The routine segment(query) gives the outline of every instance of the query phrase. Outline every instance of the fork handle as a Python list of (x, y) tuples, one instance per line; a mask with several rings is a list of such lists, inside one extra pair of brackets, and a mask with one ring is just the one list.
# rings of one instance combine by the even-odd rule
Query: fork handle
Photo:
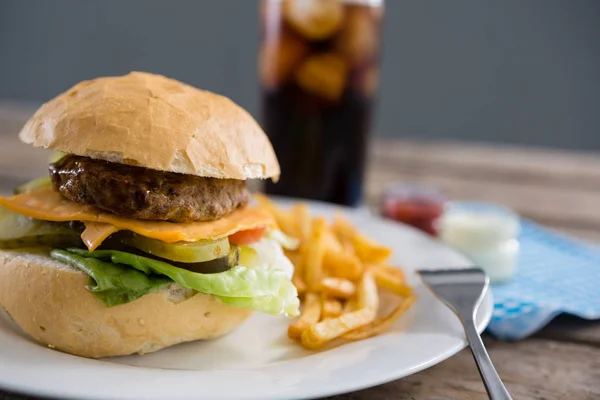
[(490, 358), (486, 350), (481, 338), (476, 329), (474, 319), (472, 318), (465, 319), (461, 318), (465, 331), (468, 342), (480, 374), (482, 378), (490, 400), (512, 400), (510, 395), (494, 367)]

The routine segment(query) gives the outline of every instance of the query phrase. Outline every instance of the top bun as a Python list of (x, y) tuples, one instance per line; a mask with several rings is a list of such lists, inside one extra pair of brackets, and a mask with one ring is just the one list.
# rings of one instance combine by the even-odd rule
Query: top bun
[(158, 170), (218, 178), (241, 179), (278, 177), (280, 173), (278, 161), (268, 138), (250, 114), (227, 98), (159, 75), (139, 72), (133, 72), (127, 75), (116, 77), (105, 77), (79, 83), (69, 90), (46, 103), (33, 115), (20, 132), (19, 137), (23, 142), (67, 153)]

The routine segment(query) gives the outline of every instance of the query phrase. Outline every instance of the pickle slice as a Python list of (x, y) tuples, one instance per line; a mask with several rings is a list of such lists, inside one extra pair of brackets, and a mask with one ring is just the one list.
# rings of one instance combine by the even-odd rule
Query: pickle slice
[(26, 183), (15, 188), (13, 191), (15, 195), (26, 193), (35, 190), (51, 186), (51, 181), (49, 177), (41, 177)]
[(224, 272), (239, 264), (240, 250), (238, 246), (231, 246), (228, 254), (222, 257), (203, 262), (190, 262), (192, 263), (175, 261), (147, 253), (137, 248), (126, 245), (121, 241), (116, 241), (110, 239), (103, 243), (104, 249), (108, 249), (117, 250), (161, 261), (176, 267), (199, 273), (215, 273)]
[(81, 247), (82, 241), (79, 235), (74, 232), (64, 234), (47, 234), (27, 236), (11, 239), (4, 239), (0, 240), (0, 249), (13, 249), (33, 247)]
[(46, 246), (50, 247), (57, 246), (80, 246), (82, 242), (78, 232), (70, 227), (68, 224), (60, 223), (56, 223), (33, 219), (13, 212), (0, 206), (0, 248), (18, 248), (25, 247)]
[(187, 263), (197, 263), (209, 261), (227, 256), (230, 250), (230, 245), (228, 239), (224, 238), (215, 240), (205, 240), (194, 242), (182, 242), (168, 243), (135, 234), (131, 234), (122, 238), (121, 241), (126, 245), (134, 247), (147, 253), (162, 258), (173, 261)]
[(17, 238), (40, 235), (63, 234), (68, 234), (75, 231), (70, 228), (68, 224), (51, 222), (34, 219), (28, 217), (11, 211), (1, 206), (0, 207), (0, 240), (19, 239)]
[(226, 256), (203, 262), (189, 263), (175, 262), (171, 262), (172, 265), (194, 272), (206, 274), (224, 272), (239, 264), (240, 248), (236, 246), (232, 246), (229, 252)]

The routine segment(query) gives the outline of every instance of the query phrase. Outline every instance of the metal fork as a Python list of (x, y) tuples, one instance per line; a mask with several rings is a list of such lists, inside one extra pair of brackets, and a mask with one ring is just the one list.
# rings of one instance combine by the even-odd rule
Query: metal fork
[(475, 325), (475, 316), (489, 285), (489, 279), (480, 268), (467, 268), (465, 269), (431, 270), (421, 270), (417, 271), (425, 285), (458, 316), (463, 326), (469, 345), (488, 394), (489, 398), (493, 400), (511, 400), (512, 398), (502, 382), (491, 361)]

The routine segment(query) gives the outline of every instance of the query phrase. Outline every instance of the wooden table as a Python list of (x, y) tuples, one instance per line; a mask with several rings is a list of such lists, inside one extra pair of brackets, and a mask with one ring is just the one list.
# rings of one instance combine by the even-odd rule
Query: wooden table
[[(416, 181), (436, 186), (455, 199), (475, 199), (502, 203), (515, 209), (525, 216), (560, 231), (600, 244), (600, 153), (583, 153), (455, 143), (424, 143), (378, 139), (373, 142), (367, 178), (367, 202), (376, 206), (382, 188), (389, 183), (400, 181)], [(529, 339), (514, 343), (500, 342), (486, 335), (485, 340), (495, 365), (515, 399), (600, 399), (600, 322), (585, 321), (567, 317), (560, 317), (543, 330)], [(486, 395), (470, 353), (466, 349), (454, 357), (432, 368), (404, 379), (373, 388), (332, 398), (337, 400), (388, 399), (485, 399)], [(0, 107), (0, 190), (5, 192), (15, 185), (45, 173), (47, 153), (19, 143), (16, 134), (29, 112)], [(0, 392), (0, 400), (16, 400), (24, 397)]]

